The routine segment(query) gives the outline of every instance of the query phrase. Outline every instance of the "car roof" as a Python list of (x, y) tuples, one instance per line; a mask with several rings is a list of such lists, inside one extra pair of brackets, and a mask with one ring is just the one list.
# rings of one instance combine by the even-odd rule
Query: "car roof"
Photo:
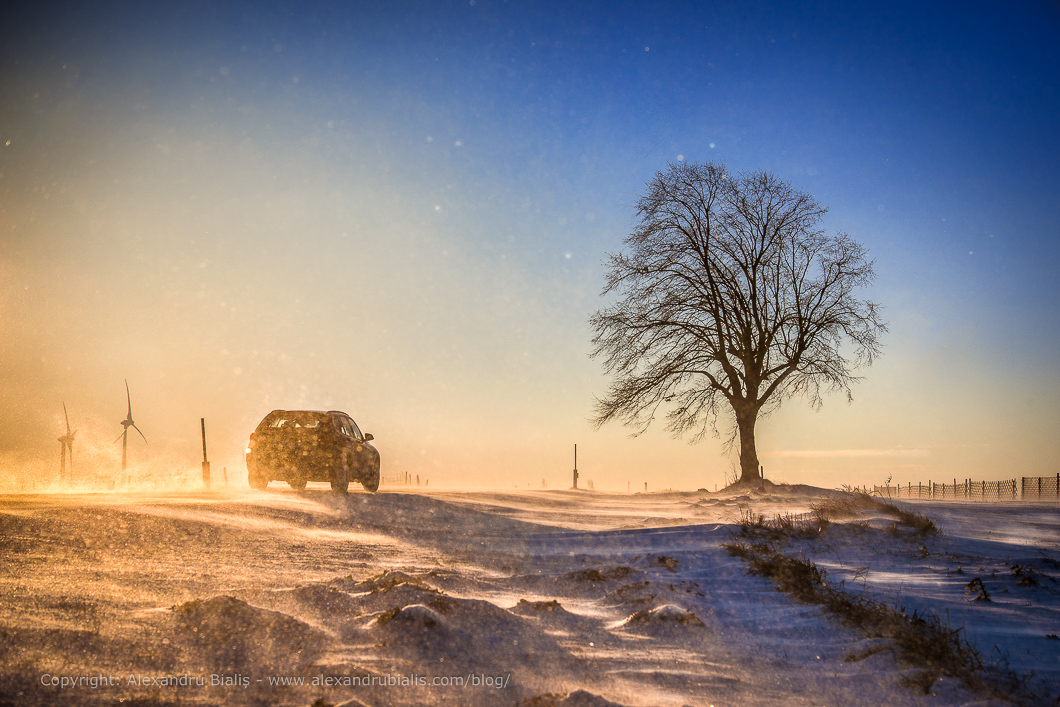
[(326, 414), (336, 414), (347, 415), (349, 414), (338, 410), (330, 410), (326, 411), (320, 410), (309, 410), (305, 409), (301, 410), (287, 409), (277, 409), (268, 414), (272, 415), (278, 413), (303, 413)]

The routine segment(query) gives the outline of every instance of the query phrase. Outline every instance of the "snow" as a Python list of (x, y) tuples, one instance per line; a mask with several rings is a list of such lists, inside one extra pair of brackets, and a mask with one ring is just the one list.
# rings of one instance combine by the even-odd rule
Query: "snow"
[[(923, 513), (937, 522), (941, 534), (898, 543), (883, 528), (894, 524), (882, 517), (868, 518), (869, 528), (849, 527), (837, 533), (826, 533), (818, 541), (797, 543), (794, 548), (829, 572), (833, 580), (844, 582), (845, 588), (920, 613), (928, 611), (946, 619), (953, 628), (961, 628), (989, 665), (1023, 675), (1041, 692), (1060, 698), (1060, 603), (1060, 504), (1035, 502), (984, 503), (902, 501), (898, 506)], [(977, 577), (980, 584), (974, 589), (969, 588)]]
[[(723, 549), (743, 514), (800, 514), (836, 492), (778, 485), (762, 493), (613, 494), (570, 491), (385, 493), (336, 496), (324, 490), (247, 492), (12, 495), (0, 499), (0, 702), (20, 704), (109, 704), (125, 699), (147, 704), (268, 704), (431, 705), (985, 705), (951, 679), (935, 683), (927, 695), (902, 683), (917, 670), (898, 663), (889, 642), (865, 637), (774, 590)], [(916, 610), (931, 610), (964, 630), (990, 663), (1002, 662), (1046, 691), (1060, 683), (1060, 626), (1060, 504), (901, 503), (935, 518), (944, 534), (926, 539), (894, 533), (892, 518), (866, 513), (795, 546), (848, 588)], [(978, 576), (992, 601), (974, 601), (965, 587)]]

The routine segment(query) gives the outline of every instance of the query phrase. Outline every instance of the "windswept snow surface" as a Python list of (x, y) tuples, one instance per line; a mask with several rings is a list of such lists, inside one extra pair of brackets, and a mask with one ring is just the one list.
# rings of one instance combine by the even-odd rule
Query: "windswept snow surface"
[(929, 611), (946, 620), (953, 629), (961, 629), (995, 673), (1022, 678), (1048, 705), (1060, 702), (1060, 522), (1060, 502), (1005, 502), (903, 501), (895, 504), (933, 519), (941, 533), (922, 537), (896, 531), (892, 516), (868, 512), (832, 528), (813, 541), (796, 542), (787, 550), (808, 557), (850, 592), (863, 593), (885, 603), (905, 608), (907, 613)]
[[(950, 681), (937, 682), (927, 696), (902, 683), (915, 672), (872, 641), (777, 592), (723, 549), (742, 513), (801, 513), (830, 492), (802, 487), (775, 487), (768, 492), (745, 495), (699, 493), (617, 494), (567, 491), (486, 493), (354, 493), (342, 498), (320, 488), (239, 493), (27, 495), (0, 496), (0, 704), (233, 704), (434, 705), (964, 705), (985, 703)], [(1057, 600), (1058, 506), (969, 504), (917, 507), (938, 517), (947, 534), (921, 544), (857, 535), (886, 532), (881, 520), (804, 548), (849, 586), (945, 614), (988, 653), (1050, 681), (1057, 677)], [(971, 602), (961, 587), (980, 575), (994, 602)], [(1038, 583), (1020, 585), (1009, 562)]]

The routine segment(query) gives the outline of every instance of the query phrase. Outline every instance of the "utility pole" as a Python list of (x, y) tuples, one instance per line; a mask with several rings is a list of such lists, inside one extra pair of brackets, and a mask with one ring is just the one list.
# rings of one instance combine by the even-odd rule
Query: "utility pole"
[(205, 422), (204, 418), (201, 418), (201, 426), (203, 451), (202, 474), (203, 482), (205, 487), (209, 487), (210, 483), (210, 464), (207, 459), (207, 452), (205, 426)]
[(578, 482), (579, 474), (577, 468), (577, 446), (575, 442), (574, 449), (574, 459), (573, 482), (573, 489), (578, 489)]

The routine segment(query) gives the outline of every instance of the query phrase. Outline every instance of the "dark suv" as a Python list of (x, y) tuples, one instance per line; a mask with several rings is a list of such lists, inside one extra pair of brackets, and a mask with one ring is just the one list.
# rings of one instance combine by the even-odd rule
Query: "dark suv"
[(369, 493), (378, 490), (380, 475), (380, 454), (369, 442), (375, 438), (370, 434), (363, 434), (350, 416), (340, 411), (295, 411), (275, 410), (265, 417), (251, 436), (246, 456), (249, 483), (252, 488), (263, 489), (273, 480), (284, 480), (295, 490), (304, 490), (308, 481), (328, 481), (335, 492), (346, 494), (350, 481), (359, 482)]

